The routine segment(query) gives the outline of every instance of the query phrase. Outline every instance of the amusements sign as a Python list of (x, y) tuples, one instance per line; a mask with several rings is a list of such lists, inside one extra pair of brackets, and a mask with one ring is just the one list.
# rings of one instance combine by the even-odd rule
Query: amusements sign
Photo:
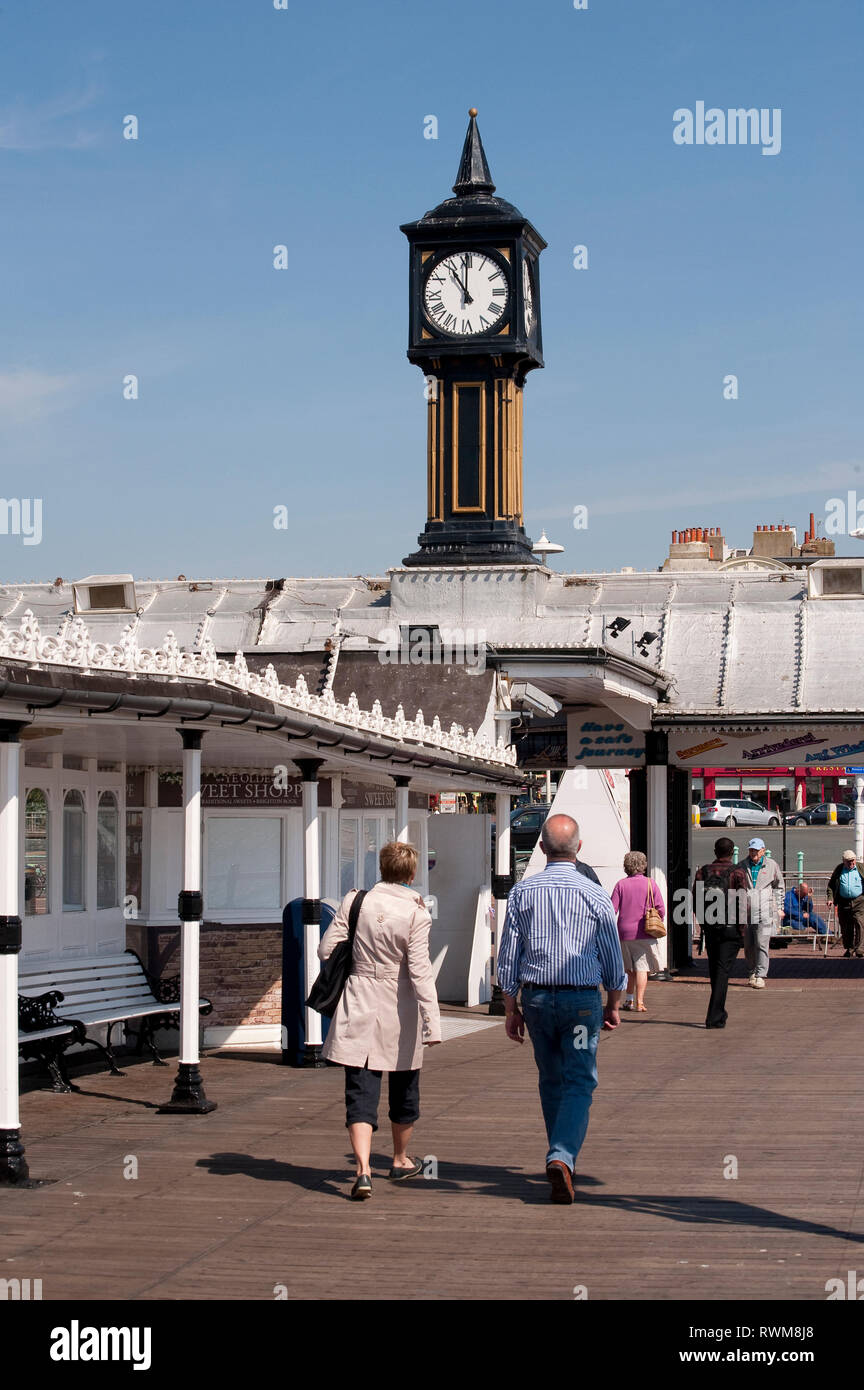
[(598, 707), (574, 711), (568, 715), (568, 762), (570, 767), (581, 766), (600, 768), (628, 768), (645, 765), (645, 734), (629, 724), (620, 720), (608, 708)]
[(728, 732), (721, 729), (674, 731), (669, 734), (669, 764), (677, 766), (732, 766), (757, 769), (764, 766), (813, 767), (814, 772), (828, 766), (864, 760), (864, 725), (823, 727), (816, 722), (804, 726), (780, 728), (744, 736), (738, 731)]

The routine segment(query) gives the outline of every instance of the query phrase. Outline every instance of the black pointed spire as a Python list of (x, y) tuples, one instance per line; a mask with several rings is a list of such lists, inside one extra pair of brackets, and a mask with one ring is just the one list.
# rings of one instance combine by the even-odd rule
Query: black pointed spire
[(467, 131), (456, 181), (452, 187), (457, 197), (480, 193), (494, 193), (495, 190), (482, 142), (476, 123), (477, 109), (472, 107), (469, 112), (469, 126)]

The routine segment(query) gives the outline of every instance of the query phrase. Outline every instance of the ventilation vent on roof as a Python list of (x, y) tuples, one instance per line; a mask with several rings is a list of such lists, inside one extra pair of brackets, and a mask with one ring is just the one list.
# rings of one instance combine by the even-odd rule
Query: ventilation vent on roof
[(136, 604), (134, 582), (132, 575), (113, 575), (99, 576), (93, 575), (73, 584), (76, 614), (103, 611), (136, 611)]
[(809, 567), (808, 574), (809, 593), (811, 598), (864, 598), (864, 561), (853, 560), (827, 560), (823, 562), (816, 562)]

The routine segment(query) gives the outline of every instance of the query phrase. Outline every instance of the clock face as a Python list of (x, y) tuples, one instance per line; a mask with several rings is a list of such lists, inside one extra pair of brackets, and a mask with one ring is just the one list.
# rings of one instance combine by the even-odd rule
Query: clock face
[(531, 274), (527, 260), (523, 260), (523, 292), (525, 327), (526, 335), (530, 335), (533, 329), (535, 321), (535, 315)]
[(451, 254), (434, 264), (426, 279), (423, 294), (425, 312), (430, 322), (441, 332), (460, 337), (489, 333), (501, 322), (508, 307), (509, 297), (508, 280), (502, 265), (490, 256), (476, 251), (460, 251)]

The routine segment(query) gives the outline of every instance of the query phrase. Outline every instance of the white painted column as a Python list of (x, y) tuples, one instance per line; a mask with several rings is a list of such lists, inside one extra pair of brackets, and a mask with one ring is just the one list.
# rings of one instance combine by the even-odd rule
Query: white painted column
[(177, 1079), (171, 1101), (160, 1109), (160, 1113), (208, 1113), (216, 1108), (216, 1103), (206, 1100), (199, 1066), (200, 930), (203, 911), (201, 860), (201, 754), (202, 731), (184, 728), (178, 729), (183, 745), (183, 887), (179, 897), (178, 910), (181, 922), (181, 971), (180, 1050)]
[(20, 857), (19, 852), (19, 811), (20, 723), (3, 720), (0, 724), (0, 1185), (23, 1185), (28, 1182), (29, 1172), (20, 1138), (18, 1034), (18, 957), (21, 948), (22, 928), (19, 912)]
[(409, 787), (410, 777), (395, 776), (396, 786), (395, 829), (396, 840), (400, 842), (408, 842), (409, 834)]
[(668, 746), (666, 733), (652, 731), (646, 734), (647, 820), (647, 845), (648, 873), (655, 881), (666, 905), (667, 936), (656, 942), (662, 974), (669, 964), (669, 933), (671, 929), (672, 907), (669, 901), (667, 877), (668, 857)]
[(858, 775), (855, 778), (855, 786), (856, 798), (854, 808), (854, 832), (855, 840), (854, 847), (859, 864), (864, 858), (864, 776)]
[(495, 863), (493, 867), (493, 896), (495, 903), (495, 923), (491, 967), (493, 989), (489, 1009), (490, 1015), (503, 1015), (505, 1011), (502, 993), (497, 982), (497, 955), (506, 914), (507, 895), (512, 884), (511, 873), (511, 831), (510, 827), (511, 805), (510, 792), (496, 793), (496, 824)]
[(666, 766), (649, 766), (647, 770), (647, 824), (649, 873), (660, 889), (666, 902), (668, 898), (666, 871), (668, 860), (668, 771)]
[[(304, 846), (304, 889), (303, 912), (304, 960), (304, 1001), (308, 996), (318, 974), (320, 965), (317, 953), (321, 935), (321, 910), (320, 837), (318, 791), (318, 772), (324, 760), (312, 758), (294, 760), (301, 773)], [(304, 1004), (304, 1020), (305, 1042), (303, 1064), (307, 1066), (323, 1066), (320, 1056), (323, 1038), (321, 1015)]]
[[(183, 757), (183, 892), (195, 895), (201, 892), (201, 734), (184, 740)], [(181, 1002), (180, 1063), (197, 1064), (199, 1059), (200, 939), (201, 918), (181, 922)]]

